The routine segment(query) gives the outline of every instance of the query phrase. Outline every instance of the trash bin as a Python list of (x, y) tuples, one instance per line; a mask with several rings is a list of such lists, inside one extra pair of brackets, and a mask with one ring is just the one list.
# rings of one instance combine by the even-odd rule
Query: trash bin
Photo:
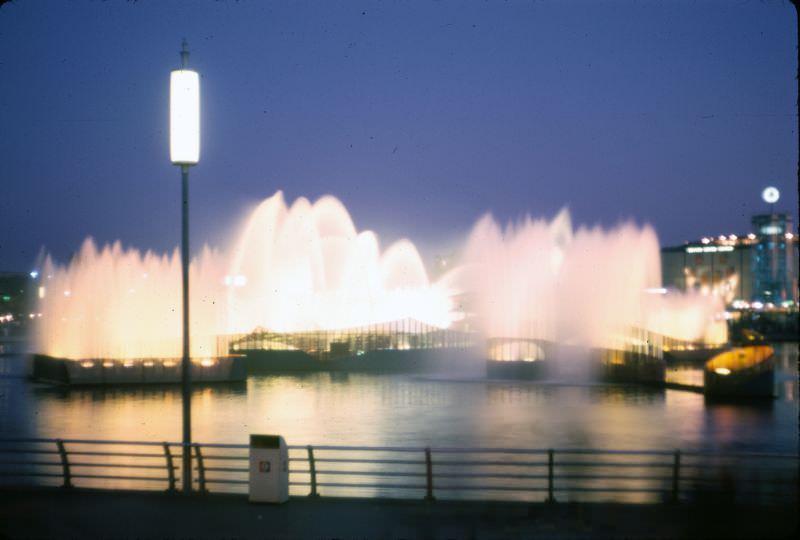
[(259, 435), (251, 434), (250, 439), (249, 494), (249, 500), (253, 502), (282, 503), (288, 501), (288, 450), (284, 438), (276, 435)]

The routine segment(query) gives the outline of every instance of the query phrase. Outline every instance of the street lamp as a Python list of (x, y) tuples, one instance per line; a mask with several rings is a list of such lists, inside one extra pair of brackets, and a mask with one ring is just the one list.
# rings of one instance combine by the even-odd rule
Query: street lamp
[(199, 77), (197, 72), (187, 69), (189, 52), (185, 38), (182, 43), (181, 58), (181, 69), (172, 71), (170, 79), (170, 159), (173, 164), (180, 166), (182, 182), (182, 231), (181, 254), (183, 315), (182, 382), (183, 439), (182, 456), (182, 485), (184, 493), (189, 493), (192, 487), (191, 472), (191, 373), (189, 338), (189, 232), (188, 209), (188, 183), (189, 167), (198, 163), (199, 159), (200, 126), (199, 117)]

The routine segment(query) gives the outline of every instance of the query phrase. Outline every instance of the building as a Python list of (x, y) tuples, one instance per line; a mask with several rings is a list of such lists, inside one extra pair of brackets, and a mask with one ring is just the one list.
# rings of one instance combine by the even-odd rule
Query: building
[(739, 303), (758, 304), (769, 307), (790, 307), (798, 305), (798, 244), (790, 214), (755, 214), (751, 219), (752, 231), (746, 235), (722, 235), (715, 237), (707, 237), (681, 246), (667, 247), (661, 249), (663, 287), (681, 290), (690, 290), (722, 297), (727, 304)]

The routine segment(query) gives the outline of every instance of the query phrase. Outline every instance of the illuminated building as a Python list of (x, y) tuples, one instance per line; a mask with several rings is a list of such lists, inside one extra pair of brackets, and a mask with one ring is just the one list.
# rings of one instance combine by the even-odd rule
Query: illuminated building
[(752, 219), (752, 232), (746, 235), (723, 235), (707, 237), (679, 246), (661, 248), (662, 280), (664, 287), (682, 290), (693, 290), (701, 293), (720, 296), (729, 304), (751, 304), (755, 307), (789, 307), (797, 304), (798, 270), (798, 248), (791, 215), (775, 213), (754, 215)]

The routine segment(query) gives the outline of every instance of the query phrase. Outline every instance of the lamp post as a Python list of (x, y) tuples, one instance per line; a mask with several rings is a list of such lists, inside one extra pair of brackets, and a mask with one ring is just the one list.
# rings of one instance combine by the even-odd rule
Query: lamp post
[(189, 52), (185, 38), (182, 43), (181, 58), (181, 69), (172, 71), (170, 79), (170, 159), (173, 164), (180, 166), (182, 183), (182, 235), (181, 248), (183, 335), (181, 371), (182, 371), (182, 409), (183, 423), (182, 470), (182, 484), (184, 493), (190, 493), (192, 488), (191, 463), (191, 372), (189, 337), (189, 230), (188, 207), (188, 185), (189, 167), (198, 163), (200, 134), (199, 115), (199, 77), (197, 72), (187, 69)]

